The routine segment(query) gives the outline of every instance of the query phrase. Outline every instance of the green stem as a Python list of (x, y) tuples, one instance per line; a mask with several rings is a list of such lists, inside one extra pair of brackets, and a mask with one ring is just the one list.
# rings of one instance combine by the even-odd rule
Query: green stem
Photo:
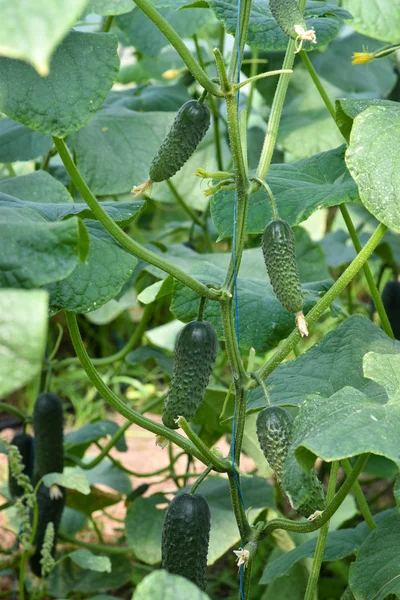
[(234, 381), (240, 381), (243, 385), (247, 380), (248, 378), (245, 371), (241, 357), (236, 334), (233, 318), (233, 304), (231, 299), (220, 303), (221, 315), (226, 349), (233, 375)]
[(17, 174), (16, 173), (12, 164), (13, 163), (5, 163), (5, 165), (9, 173), (10, 177), (16, 177)]
[[(359, 508), (362, 515), (363, 515), (364, 519), (371, 530), (376, 528), (376, 525), (373, 519), (373, 517), (368, 504), (365, 497), (360, 485), (358, 481), (356, 481), (353, 486), (353, 491)], [(343, 459), (341, 462), (343, 469), (348, 477), (352, 469), (350, 461), (347, 459)]]
[[(209, 474), (212, 471), (213, 467), (212, 465), (209, 465), (201, 474), (191, 487), (190, 492), (191, 495), (194, 495), (197, 489), (204, 480)], [(191, 474), (189, 474), (184, 475), (187, 476)]]
[(126, 546), (122, 547), (117, 547), (113, 546), (87, 542), (82, 541), (69, 536), (63, 532), (59, 532), (59, 538), (65, 542), (81, 547), (86, 548), (94, 552), (98, 552), (106, 554), (117, 555), (123, 555), (128, 554), (132, 552), (131, 548)]
[[(381, 322), (383, 329), (388, 336), (394, 339), (394, 335), (376, 284), (369, 265), (365, 262), (363, 269), (370, 291), (373, 300)], [(325, 105), (337, 126), (335, 108), (328, 95), (306, 52), (301, 51), (300, 55)], [(340, 210), (343, 218), (354, 246), (357, 253), (359, 253), (362, 247), (352, 220), (345, 204), (340, 204)]]
[(0, 402), (0, 411), (5, 411), (10, 413), (14, 415), (19, 418), (22, 422), (24, 422), (29, 419), (28, 418), (22, 411), (15, 407), (4, 402)]
[[(168, 273), (185, 285), (200, 295), (203, 295), (210, 299), (217, 300), (221, 293), (208, 287), (192, 277), (179, 268), (155, 253), (145, 248), (128, 236), (114, 221), (106, 212), (102, 207), (85, 182), (70, 155), (63, 139), (55, 137), (53, 137), (54, 142), (61, 159), (73, 182), (97, 220), (101, 223), (114, 239), (120, 243), (128, 252), (157, 267)], [(139, 0), (142, 2), (148, 0)]]
[(105, 32), (106, 33), (110, 31), (114, 19), (114, 15), (108, 15), (104, 20), (101, 28), (101, 32)]
[(251, 528), (248, 522), (243, 505), (240, 498), (239, 491), (237, 486), (236, 479), (231, 471), (228, 475), (229, 484), (231, 500), (234, 513), (235, 517), (238, 527), (241, 540), (243, 545), (248, 540), (251, 533)]
[[(123, 348), (122, 348), (117, 352), (107, 357), (97, 358), (92, 358), (91, 360), (93, 365), (98, 366), (103, 366), (123, 360), (128, 353), (139, 343), (145, 331), (150, 318), (153, 313), (153, 304), (147, 304), (144, 309), (141, 320), (133, 332), (131, 336)], [(76, 357), (70, 357), (61, 361), (52, 363), (54, 369), (62, 368), (79, 363), (79, 359)]]
[(80, 466), (83, 470), (90, 470), (96, 466), (97, 466), (116, 444), (118, 441), (124, 434), (131, 425), (131, 421), (127, 421), (124, 425), (119, 428), (109, 441), (102, 449), (99, 455), (96, 456), (93, 460), (88, 463), (82, 461), (77, 457), (71, 454), (67, 454), (67, 457)]
[(251, 63), (250, 76), (251, 83), (250, 88), (249, 94), (247, 100), (247, 120), (249, 119), (251, 111), (254, 93), (256, 87), (254, 77), (256, 76), (257, 72), (258, 63), (257, 58), (258, 58), (259, 50), (255, 48), (252, 51), (252, 57), (253, 59)]
[(359, 456), (350, 474), (334, 497), (332, 501), (323, 512), (321, 516), (312, 521), (302, 522), (296, 522), (281, 518), (274, 519), (266, 523), (259, 537), (261, 539), (265, 538), (277, 529), (285, 530), (300, 533), (308, 533), (320, 529), (324, 524), (330, 520), (347, 496), (369, 458), (369, 454), (364, 454)]
[(190, 219), (202, 228), (204, 228), (204, 224), (200, 218), (195, 213), (186, 203), (182, 197), (177, 190), (174, 184), (168, 179), (167, 184), (174, 196), (177, 202), (186, 213)]
[(239, 18), (239, 22), (237, 25), (236, 33), (229, 66), (229, 80), (235, 83), (237, 79), (238, 61), (237, 43), (238, 35), (238, 27), (240, 27), (240, 55), (242, 58), (247, 37), (248, 27), (250, 16), (252, 0), (242, 0), (241, 5), (241, 9)]
[(235, 382), (236, 391), (235, 400), (235, 414), (234, 454), (234, 463), (240, 467), (240, 458), (246, 418), (246, 401), (247, 393), (239, 382)]
[(199, 82), (202, 87), (215, 96), (222, 97), (224, 93), (214, 84), (201, 67), (175, 30), (172, 27), (147, 0), (134, 0), (136, 5), (140, 8), (157, 27), (175, 49), (182, 59), (195, 79)]
[(192, 454), (202, 462), (207, 465), (211, 462), (201, 454), (195, 445), (179, 434), (156, 422), (142, 415), (130, 407), (126, 404), (108, 388), (95, 368), (87, 354), (86, 350), (82, 341), (75, 315), (71, 313), (65, 312), (66, 319), (72, 342), (76, 353), (87, 375), (92, 382), (94, 386), (107, 402), (118, 412), (130, 421), (155, 434), (171, 441), (183, 449), (188, 453)]
[[(317, 303), (306, 316), (307, 324), (309, 328), (313, 325), (355, 276), (380, 242), (387, 230), (386, 225), (380, 224), (360, 252), (339, 278), (322, 298)], [(295, 329), (283, 343), (271, 358), (263, 366), (257, 373), (264, 378), (271, 374), (275, 369), (293, 349), (301, 339), (299, 332)]]
[(220, 458), (208, 448), (204, 442), (200, 438), (193, 430), (183, 416), (179, 416), (179, 425), (184, 432), (192, 443), (201, 453), (202, 456), (205, 457), (207, 462), (205, 462), (203, 458), (202, 462), (208, 466), (210, 462), (216, 470), (220, 472), (226, 472), (230, 470), (231, 466), (228, 461)]
[(234, 88), (236, 91), (249, 84), (249, 83), (253, 83), (261, 79), (271, 76), (279, 75), (284, 74), (292, 74), (293, 71), (290, 69), (282, 69), (278, 70), (270, 71), (258, 74), (240, 82), (240, 83), (234, 85)]
[(264, 398), (267, 406), (271, 406), (271, 403), (268, 391), (264, 381), (263, 380), (257, 372), (251, 372), (250, 375), (258, 384), (261, 388), (263, 392)]
[[(319, 576), (329, 528), (329, 520), (321, 528), (319, 534), (313, 561), (312, 569), (309, 577), (304, 600), (314, 600), (316, 593)], [(339, 465), (339, 461), (334, 461), (331, 466), (326, 502), (329, 505), (334, 498)]]
[(257, 177), (253, 179), (258, 183), (263, 186), (267, 193), (273, 215), (273, 219), (275, 219), (275, 220), (279, 219), (279, 214), (276, 202), (274, 196), (270, 187), (265, 181)]

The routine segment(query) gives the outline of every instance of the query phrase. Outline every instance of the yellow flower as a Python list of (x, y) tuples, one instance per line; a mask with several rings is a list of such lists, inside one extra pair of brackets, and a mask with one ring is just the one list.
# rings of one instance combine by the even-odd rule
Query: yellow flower
[(162, 77), (165, 79), (173, 79), (177, 77), (181, 72), (181, 70), (173, 69), (169, 69), (162, 74)]
[(374, 59), (374, 55), (373, 53), (363, 52), (354, 52), (352, 58), (352, 64), (354, 65), (367, 63), (373, 60)]

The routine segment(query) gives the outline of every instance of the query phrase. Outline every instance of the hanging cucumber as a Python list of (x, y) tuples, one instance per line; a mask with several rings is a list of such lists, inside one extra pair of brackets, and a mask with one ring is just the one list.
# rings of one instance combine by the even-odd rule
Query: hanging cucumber
[[(34, 456), (34, 445), (32, 436), (26, 433), (17, 433), (11, 441), (11, 445), (16, 446), (18, 449), (21, 455), (24, 468), (23, 473), (30, 478), (32, 477)], [(23, 488), (18, 484), (15, 478), (12, 474), (9, 467), (8, 486), (10, 495), (13, 500), (21, 496), (24, 492)]]
[(400, 340), (400, 281), (388, 281), (385, 286), (382, 293), (382, 301), (392, 328), (395, 339)]
[(168, 394), (164, 404), (162, 416), (163, 422), (167, 427), (174, 429), (179, 428), (175, 421), (181, 415), (188, 421), (195, 415), (203, 399), (215, 361), (218, 343), (214, 328), (206, 321), (199, 321), (195, 320), (185, 325), (179, 334), (176, 341), (173, 374)]
[(150, 187), (153, 182), (161, 182), (167, 180), (180, 170), (194, 152), (208, 130), (210, 123), (210, 111), (206, 105), (195, 100), (190, 100), (183, 105), (178, 112), (167, 136), (161, 145), (151, 164), (149, 174), (149, 180), (138, 186), (134, 187), (132, 191), (136, 194), (140, 194)]
[(41, 550), (43, 543), (47, 526), (51, 521), (54, 526), (54, 539), (52, 551), (53, 558), (55, 554), (58, 531), (65, 503), (65, 489), (58, 487), (56, 497), (54, 497), (52, 490), (43, 484), (41, 484), (37, 493), (38, 515), (38, 522), (33, 544), (35, 548), (35, 552), (30, 559), (30, 565), (34, 574), (39, 577), (41, 576)]
[(204, 497), (199, 494), (179, 493), (171, 502), (166, 512), (162, 533), (162, 567), (171, 573), (185, 577), (197, 585), (200, 589), (205, 590), (207, 581), (206, 575), (207, 567), (207, 559), (211, 521), (209, 507)]
[[(269, 465), (274, 472), (278, 484), (282, 489), (282, 479), (285, 462), (288, 455), (291, 443), (293, 424), (293, 418), (287, 410), (281, 407), (275, 406), (269, 406), (258, 413), (256, 425), (259, 444)], [(325, 506), (325, 499), (322, 486), (314, 470), (308, 476), (298, 464), (298, 477), (305, 480), (310, 490), (310, 495), (302, 505), (296, 509), (302, 515), (308, 517), (317, 511), (322, 511)]]
[(307, 29), (307, 24), (303, 16), (298, 7), (297, 0), (270, 0), (269, 7), (273, 17), (281, 29), (286, 35), (299, 42), (299, 46), (297, 48), (298, 52), (301, 48), (302, 41), (310, 41), (315, 44), (316, 42), (316, 37), (313, 29)]
[(262, 249), (266, 266), (272, 287), (279, 301), (288, 311), (296, 314), (297, 325), (302, 336), (308, 334), (305, 320), (302, 311), (304, 302), (296, 259), (295, 245), (293, 232), (289, 224), (282, 219), (278, 218), (269, 222), (265, 228), (262, 237)]
[(47, 473), (56, 472), (62, 473), (64, 464), (63, 443), (63, 412), (61, 399), (56, 394), (50, 393), (42, 393), (38, 397), (35, 403), (33, 414), (33, 425), (35, 433), (35, 447), (34, 480), (36, 482)]

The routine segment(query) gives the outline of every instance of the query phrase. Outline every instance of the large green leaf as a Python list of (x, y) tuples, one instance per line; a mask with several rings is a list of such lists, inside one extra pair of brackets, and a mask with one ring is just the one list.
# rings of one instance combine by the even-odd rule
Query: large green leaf
[[(353, 387), (344, 387), (329, 398), (311, 397), (303, 403), (295, 420), (291, 449), (296, 453), (290, 452), (286, 460), (283, 478), (283, 485), (293, 497), (301, 499), (304, 493), (301, 482), (295, 481), (291, 474), (298, 465), (296, 458), (306, 471), (313, 466), (316, 455), (329, 462), (369, 452), (389, 458), (399, 466), (400, 460), (398, 445), (398, 433), (400, 426), (400, 379), (393, 374), (400, 370), (400, 353), (392, 355), (369, 353), (363, 357), (364, 375), (384, 387), (389, 396), (386, 402), (381, 399), (373, 399)], [(362, 435), (354, 435), (354, 432), (362, 432)]]
[(100, 108), (114, 81), (118, 72), (119, 60), (117, 53), (117, 38), (112, 34), (71, 32), (57, 49), (52, 59), (50, 73), (46, 78), (42, 78), (32, 67), (23, 62), (6, 58), (0, 58), (0, 110), (10, 117), (35, 130), (61, 137), (79, 129), (89, 122), (95, 112)]
[[(115, 422), (108, 420), (100, 420), (92, 423), (88, 423), (76, 430), (68, 432), (64, 436), (64, 444), (66, 451), (75, 453), (82, 447), (87, 448), (90, 444), (99, 440), (100, 439), (112, 436), (119, 430), (119, 426)], [(115, 448), (121, 452), (127, 451), (125, 436), (122, 436), (115, 445)]]
[(357, 116), (354, 121), (350, 139), (350, 143), (346, 155), (346, 161), (351, 174), (358, 186), (360, 197), (364, 205), (376, 218), (395, 231), (400, 233), (400, 167), (399, 141), (400, 137), (400, 111), (396, 108), (381, 106), (376, 106), (369, 108)]
[(342, 0), (343, 7), (350, 11), (353, 17), (351, 24), (354, 29), (359, 32), (382, 41), (398, 43), (400, 36), (400, 5), (392, 0), (362, 0), (362, 3), (358, 0)]
[(8, 395), (29, 381), (40, 371), (47, 337), (47, 317), (48, 297), (46, 292), (37, 290), (27, 291), (4, 289), (0, 291), (0, 354), (2, 358), (0, 362), (0, 397)]
[[(59, 181), (50, 176), (47, 172), (39, 170), (29, 174), (0, 181), (0, 191), (10, 196), (0, 195), (0, 209), (8, 208), (14, 211), (29, 209), (50, 222), (61, 221), (72, 215), (79, 215), (81, 219), (94, 219), (95, 217), (85, 202), (74, 202), (67, 190)], [(131, 202), (104, 202), (100, 203), (110, 217), (121, 226), (125, 226), (135, 219), (143, 206), (143, 201), (133, 201)]]
[[(168, 45), (168, 40), (146, 15), (139, 8), (135, 8), (134, 10), (127, 14), (116, 17), (116, 23), (131, 44), (139, 51), (145, 55), (153, 57), (157, 57), (161, 50)], [(207, 9), (193, 9), (176, 12), (168, 8), (160, 8), (159, 12), (175, 30), (182, 37), (190, 37), (214, 18), (211, 10)]]
[(161, 496), (156, 495), (148, 498), (139, 498), (132, 503), (127, 512), (125, 519), (125, 532), (127, 539), (129, 545), (138, 559), (147, 564), (154, 565), (161, 561), (161, 534), (165, 513), (165, 509), (157, 509), (158, 504), (165, 504), (165, 499)]
[(341, 98), (336, 101), (336, 122), (346, 139), (349, 138), (353, 123), (355, 117), (368, 108), (372, 106), (385, 106), (399, 109), (399, 103), (388, 100), (381, 99), (357, 98)]
[(89, 125), (77, 133), (74, 137), (74, 145), (78, 167), (94, 193), (101, 195), (129, 192), (132, 188), (148, 178), (151, 161), (157, 152), (171, 125), (174, 117), (174, 113), (160, 113), (156, 112), (146, 113), (135, 112), (122, 107), (109, 107), (98, 112)]
[(109, 558), (105, 556), (99, 556), (94, 554), (86, 549), (81, 549), (70, 552), (68, 556), (73, 562), (83, 569), (87, 569), (92, 571), (103, 572), (111, 573), (111, 562)]
[[(241, 346), (242, 350), (254, 347), (257, 352), (264, 352), (276, 346), (278, 342), (289, 334), (295, 326), (295, 316), (284, 309), (277, 299), (270, 284), (264, 280), (238, 277), (238, 286), (239, 317), (241, 334)], [(197, 316), (199, 302), (198, 295), (178, 282), (175, 282), (171, 310), (177, 319), (188, 322)], [(222, 284), (225, 277), (225, 270), (207, 262), (202, 262), (192, 268), (190, 272), (206, 284)], [(206, 305), (205, 316), (214, 326), (219, 338), (223, 340), (223, 334), (220, 313), (220, 308), (217, 303), (210, 303)], [(309, 293), (305, 293), (305, 308), (307, 312), (317, 299), (315, 292), (326, 290), (331, 280), (310, 284), (302, 289), (309, 288)]]
[(94, 13), (105, 16), (117, 15), (126, 13), (132, 11), (132, 0), (89, 0), (85, 13), (87, 14)]
[(33, 131), (23, 125), (8, 118), (0, 118), (0, 163), (20, 161), (26, 161), (34, 159), (44, 154), (49, 151), (52, 145), (52, 140), (48, 135)]
[(50, 222), (37, 212), (28, 207), (22, 202), (0, 193), (0, 286), (22, 288), (39, 287), (67, 277), (72, 273), (79, 263), (79, 258), (85, 259), (88, 247), (88, 236), (87, 231), (82, 221), (76, 217), (60, 222)]
[[(341, 559), (356, 553), (371, 531), (365, 523), (360, 523), (357, 527), (353, 528), (341, 529), (329, 532), (323, 556), (323, 561), (333, 561)], [(277, 579), (288, 574), (289, 570), (299, 561), (305, 558), (314, 556), (317, 541), (316, 537), (303, 543), (289, 552), (282, 555), (275, 560), (267, 564), (260, 581), (261, 584), (271, 584)], [(392, 511), (387, 511), (375, 517), (377, 522), (384, 520)]]
[[(154, 111), (165, 112), (169, 111), (174, 112), (178, 111), (183, 104), (190, 99), (187, 89), (181, 82), (175, 85), (147, 85), (141, 86), (133, 90), (129, 89), (120, 91), (111, 91), (107, 98), (104, 107), (108, 106), (121, 107), (140, 112), (150, 112)], [(151, 115), (148, 115), (149, 120)]]
[(82, 12), (86, 5), (88, 0), (49, 0), (45, 3), (41, 0), (0, 0), (0, 13), (2, 17), (2, 37), (0, 47), (0, 54), (15, 59), (20, 59), (30, 63), (43, 76), (48, 74), (50, 57), (54, 49), (60, 42)]
[[(130, 277), (137, 263), (137, 259), (118, 244), (103, 227), (100, 223), (92, 220), (85, 221), (90, 238), (90, 249), (85, 264), (81, 263), (68, 277), (49, 286), (50, 296), (50, 308), (53, 314), (64, 309), (76, 313), (85, 313), (95, 310), (116, 296)], [(64, 223), (69, 223), (70, 219)]]
[(83, 474), (86, 476), (91, 485), (99, 484), (113, 489), (122, 494), (127, 495), (132, 489), (132, 485), (130, 480), (128, 474), (107, 458), (105, 458), (97, 465), (89, 470), (84, 470), (77, 467), (74, 468), (74, 473)]
[[(254, 0), (252, 4), (247, 39), (247, 43), (252, 47), (258, 48), (269, 51), (285, 51), (289, 39), (282, 31), (270, 13), (267, 0)], [(308, 51), (328, 44), (338, 33), (341, 19), (352, 18), (348, 12), (336, 6), (312, 0), (308, 0), (305, 11), (306, 21), (309, 27), (315, 29), (318, 44), (305, 43), (303, 47)], [(236, 31), (237, 5), (236, 0), (208, 0), (209, 4), (228, 32), (234, 35)]]
[[(393, 354), (396, 350), (395, 342), (388, 337), (385, 333), (364, 316), (357, 315), (347, 319), (338, 327), (327, 335), (316, 345), (295, 360), (281, 364), (265, 381), (273, 404), (298, 406), (302, 404), (309, 395), (317, 394), (321, 400), (328, 398), (346, 386), (350, 386), (361, 392), (373, 401), (381, 403), (387, 401), (387, 395), (381, 386), (366, 378), (363, 371), (363, 358), (366, 353), (373, 351), (383, 355)], [(265, 403), (263, 395), (260, 389), (249, 391), (248, 402), (248, 408), (250, 412), (264, 407)]]
[(171, 574), (164, 570), (158, 570), (145, 577), (137, 587), (131, 600), (186, 600), (189, 598), (192, 600), (210, 600), (209, 596), (201, 591), (195, 584), (183, 577), (177, 575)]
[(79, 473), (72, 469), (67, 469), (62, 473), (55, 472), (46, 474), (43, 478), (44, 483), (48, 488), (55, 484), (74, 490), (84, 495), (90, 495), (90, 488), (87, 476), (84, 472)]
[(397, 512), (382, 521), (376, 529), (371, 532), (360, 548), (356, 560), (350, 567), (350, 586), (357, 600), (384, 600), (390, 594), (400, 595), (400, 567), (398, 545), (400, 533), (400, 516)]
[[(357, 189), (346, 168), (344, 160), (345, 146), (288, 164), (272, 164), (267, 179), (275, 197), (280, 216), (292, 225), (298, 224), (305, 220), (318, 209), (356, 200), (357, 196)], [(220, 191), (213, 197), (211, 205), (211, 213), (213, 221), (221, 239), (232, 235), (234, 192)], [(246, 233), (262, 233), (266, 224), (272, 217), (270, 205), (265, 189), (261, 189), (250, 197), (246, 229)]]
[(305, 564), (299, 563), (301, 564), (296, 563), (285, 576), (279, 578), (269, 585), (261, 599), (262, 600), (289, 600), (303, 600), (306, 591), (309, 574), (309, 570)]

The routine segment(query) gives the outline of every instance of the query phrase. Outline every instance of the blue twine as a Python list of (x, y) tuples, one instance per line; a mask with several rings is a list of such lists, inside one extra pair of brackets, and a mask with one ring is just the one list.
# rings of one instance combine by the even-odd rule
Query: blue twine
[[(237, 272), (236, 266), (237, 220), (237, 194), (235, 190), (234, 199), (233, 224), (232, 257), (233, 263), (233, 272), (235, 319), (235, 329), (238, 346), (240, 347), (239, 306), (238, 299)], [(235, 467), (235, 435), (236, 413), (236, 404), (235, 406), (232, 424), (232, 470), (242, 505), (245, 507), (245, 504), (240, 484)], [(237, 11), (237, 33), (236, 37), (237, 41), (237, 83), (240, 83), (241, 59), (240, 41), (241, 39), (240, 22), (241, 0), (238, 0)], [(239, 569), (239, 587), (241, 600), (244, 600), (243, 579), (243, 563)], [(237, 92), (237, 101), (238, 119), (240, 112), (239, 106), (240, 104), (240, 89)]]

